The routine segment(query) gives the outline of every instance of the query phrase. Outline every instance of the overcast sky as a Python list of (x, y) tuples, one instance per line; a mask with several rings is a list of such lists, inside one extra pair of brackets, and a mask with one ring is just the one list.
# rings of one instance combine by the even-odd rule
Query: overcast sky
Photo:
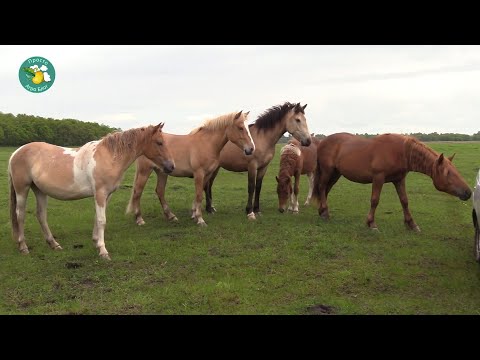
[[(401, 132), (454, 132), (472, 134), (480, 130), (480, 46), (271, 46), (80, 46), (65, 46), (23, 45), (19, 46), (0, 46), (0, 112), (17, 114), (21, 113), (54, 118), (72, 118), (84, 121), (93, 121), (124, 129), (165, 122), (165, 132), (183, 134), (195, 127), (205, 118), (239, 110), (251, 110), (249, 118), (252, 122), (263, 110), (286, 101), (307, 103), (306, 116), (311, 132), (329, 134), (342, 131), (364, 133)], [(33, 56), (42, 56), (51, 61), (56, 71), (55, 83), (48, 91), (38, 94), (27, 92), (19, 83), (18, 70), (24, 60)]]

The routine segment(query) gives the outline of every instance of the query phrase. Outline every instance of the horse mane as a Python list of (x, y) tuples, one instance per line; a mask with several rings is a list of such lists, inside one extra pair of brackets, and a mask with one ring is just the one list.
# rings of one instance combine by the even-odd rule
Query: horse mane
[(189, 135), (195, 134), (201, 130), (206, 130), (215, 131), (220, 129), (224, 129), (232, 124), (235, 118), (235, 116), (239, 112), (233, 112), (228, 114), (222, 115), (215, 118), (207, 119), (199, 126), (190, 131)]
[[(273, 106), (261, 113), (254, 123), (248, 126), (255, 126), (259, 129), (264, 129), (262, 130), (270, 129), (276, 126), (277, 123), (281, 121), (281, 120), (285, 115), (297, 105), (289, 102), (285, 102), (284, 104)], [(303, 108), (300, 107), (303, 114), (304, 112)]]
[(151, 125), (146, 127), (136, 128), (124, 131), (118, 131), (108, 134), (100, 139), (99, 144), (103, 145), (112, 153), (114, 157), (118, 156), (122, 156), (127, 153), (131, 153), (132, 150), (136, 148), (138, 142), (139, 134), (145, 133), (145, 131), (149, 130), (155, 126)]
[(405, 151), (407, 159), (407, 162), (409, 169), (427, 174), (427, 175), (432, 176), (432, 165), (438, 156), (438, 153), (417, 139), (411, 136), (404, 135), (405, 137)]

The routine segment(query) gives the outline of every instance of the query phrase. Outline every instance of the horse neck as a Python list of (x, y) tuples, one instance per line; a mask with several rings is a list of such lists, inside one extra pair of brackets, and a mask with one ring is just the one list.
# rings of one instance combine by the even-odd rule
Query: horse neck
[(266, 144), (270, 147), (275, 147), (275, 146), (286, 131), (287, 131), (286, 126), (286, 116), (280, 121), (272, 128), (260, 129), (254, 123), (250, 129), (257, 134), (256, 138), (263, 138)]
[(204, 136), (209, 143), (210, 147), (213, 149), (214, 153), (219, 155), (221, 151), (228, 141), (228, 138), (226, 132), (226, 127), (223, 129), (218, 129), (214, 130), (208, 129), (202, 130), (193, 136), (197, 135)]
[(293, 176), (295, 169), (297, 161), (297, 156), (294, 154), (290, 154), (290, 153), (285, 156), (282, 154), (280, 162), (279, 177), (280, 178)]
[[(146, 146), (146, 139), (145, 135), (146, 131), (140, 131), (135, 133), (136, 137), (136, 144), (135, 148), (129, 151), (127, 150), (122, 151), (116, 154), (110, 152), (112, 159), (118, 162), (120, 171), (122, 172), (126, 171), (131, 164), (140, 156), (143, 155), (145, 144)], [(120, 136), (118, 140), (122, 141), (122, 137), (127, 136), (126, 132), (123, 132)]]
[(406, 145), (407, 165), (408, 170), (422, 173), (430, 177), (434, 176), (433, 175), (433, 166), (437, 156), (432, 150), (424, 145), (413, 142), (407, 141)]

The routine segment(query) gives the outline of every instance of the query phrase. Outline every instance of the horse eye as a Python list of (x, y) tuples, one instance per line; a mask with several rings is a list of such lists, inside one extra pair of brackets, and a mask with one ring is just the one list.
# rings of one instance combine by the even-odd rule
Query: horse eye
[(161, 141), (157, 141), (157, 144), (161, 146), (163, 145), (163, 142)]
[(243, 131), (243, 128), (241, 127), (239, 127), (239, 131)]
[(299, 120), (297, 117), (296, 122), (300, 123), (300, 118)]

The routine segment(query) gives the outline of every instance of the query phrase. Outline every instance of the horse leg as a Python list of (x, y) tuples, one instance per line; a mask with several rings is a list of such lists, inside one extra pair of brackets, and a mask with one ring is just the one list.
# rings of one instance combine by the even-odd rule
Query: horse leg
[(198, 171), (194, 174), (195, 188), (196, 194), (194, 202), (193, 216), (196, 221), (197, 225), (202, 226), (207, 226), (207, 225), (202, 217), (202, 213), (201, 208), (203, 198), (204, 180), (205, 176), (203, 171)]
[(295, 177), (294, 188), (293, 195), (294, 193), (293, 202), (293, 212), (298, 214), (299, 210), (298, 195), (299, 191), (300, 173), (300, 171), (296, 171), (294, 175)]
[(105, 259), (110, 260), (110, 257), (106, 249), (104, 239), (104, 232), (106, 224), (106, 212), (107, 198), (110, 196), (103, 190), (97, 190), (95, 194), (96, 223), (97, 227), (97, 236), (98, 238), (96, 242), (96, 246), (99, 251), (100, 256)]
[(216, 212), (216, 210), (214, 206), (213, 207), (212, 190), (213, 183), (220, 169), (220, 167), (218, 167), (212, 174), (209, 180), (206, 184), (205, 186), (206, 204), (206, 211), (211, 214)]
[(156, 192), (163, 209), (165, 217), (166, 217), (168, 221), (178, 221), (178, 219), (175, 215), (170, 209), (165, 199), (165, 192), (166, 184), (168, 179), (168, 175), (163, 173), (159, 170), (155, 169), (155, 171), (157, 175), (157, 181)]
[(150, 175), (153, 169), (151, 166), (142, 165), (137, 159), (136, 165), (136, 169), (133, 187), (131, 198), (129, 204), (127, 208), (127, 212), (133, 211), (135, 216), (136, 224), (139, 225), (144, 225), (145, 222), (141, 214), (140, 202), (143, 191)]
[(252, 202), (255, 189), (255, 184), (257, 172), (257, 170), (256, 163), (255, 165), (252, 161), (249, 165), (248, 170), (248, 199), (246, 209), (247, 216), (249, 220), (256, 220), (255, 213), (251, 210), (253, 210)]
[(260, 208), (259, 199), (260, 201), (260, 195), (262, 187), (263, 179), (267, 170), (267, 167), (263, 167), (265, 168), (259, 169), (257, 171), (255, 186), (255, 197), (254, 206), (253, 210), (255, 214), (257, 214), (261, 215)]
[(24, 191), (19, 191), (15, 188), (16, 195), (15, 193), (16, 199), (16, 213), (18, 225), (18, 238), (16, 239), (20, 253), (25, 254), (29, 253), (28, 247), (25, 240), (24, 231), (24, 225), (26, 209), (26, 202), (29, 190), (28, 184), (23, 190)]
[(331, 178), (332, 174), (332, 168), (322, 169), (319, 182), (320, 194), (320, 200), (318, 210), (319, 216), (326, 220), (330, 219), (329, 218), (329, 214), (327, 200), (327, 188)]
[(35, 195), (37, 208), (36, 209), (36, 215), (42, 229), (45, 239), (50, 247), (51, 249), (58, 250), (62, 250), (62, 248), (56, 241), (49, 228), (47, 221), (47, 205), (48, 199), (46, 194), (42, 192), (34, 185), (32, 185), (32, 189)]
[(377, 207), (379, 203), (380, 195), (384, 182), (384, 180), (383, 176), (377, 176), (373, 178), (372, 185), (371, 206), (366, 222), (369, 227), (373, 230), (378, 230), (378, 228), (376, 224), (374, 219), (376, 207)]
[(406, 183), (406, 179), (405, 177), (400, 180), (401, 181), (395, 182), (394, 183), (395, 187), (401, 203), (403, 209), (404, 215), (404, 220), (405, 224), (409, 229), (414, 230), (418, 232), (420, 232), (420, 228), (419, 227), (415, 222), (412, 217), (408, 207), (408, 199), (407, 197), (405, 183)]
[[(97, 247), (98, 237), (98, 232), (97, 221), (96, 219), (97, 217), (95, 213), (94, 218), (94, 224), (92, 234), (92, 239), (94, 243), (94, 246)], [(107, 197), (106, 203), (107, 207), (112, 195), (112, 193)]]
[(304, 204), (304, 206), (306, 206), (310, 204), (311, 196), (312, 198), (314, 180), (314, 172), (313, 172), (309, 174), (308, 173), (309, 186), (309, 190), (307, 198)]

